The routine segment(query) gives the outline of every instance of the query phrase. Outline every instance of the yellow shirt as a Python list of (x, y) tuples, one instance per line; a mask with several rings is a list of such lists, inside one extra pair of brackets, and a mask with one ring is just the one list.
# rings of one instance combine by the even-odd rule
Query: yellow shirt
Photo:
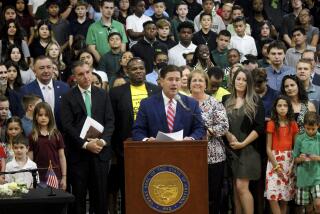
[(147, 88), (146, 90), (145, 84), (144, 84), (140, 86), (136, 86), (130, 85), (131, 94), (134, 117), (134, 121), (136, 119), (137, 113), (139, 109), (141, 100), (148, 97)]
[(222, 97), (225, 95), (231, 94), (230, 93), (230, 92), (222, 87), (219, 87), (217, 91), (215, 91), (217, 92), (213, 94), (213, 96), (216, 100), (220, 102), (222, 101)]

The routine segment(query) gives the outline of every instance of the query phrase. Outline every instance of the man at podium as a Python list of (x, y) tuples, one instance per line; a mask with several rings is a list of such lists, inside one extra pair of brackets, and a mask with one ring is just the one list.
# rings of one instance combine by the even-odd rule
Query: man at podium
[(206, 132), (202, 123), (201, 112), (197, 101), (192, 98), (179, 94), (178, 91), (181, 85), (181, 81), (182, 73), (177, 66), (169, 65), (160, 71), (160, 83), (162, 87), (162, 92), (152, 96), (141, 101), (137, 117), (132, 132), (132, 137), (134, 141), (154, 141), (159, 131), (166, 133), (171, 133), (183, 130), (183, 134), (184, 140), (200, 140), (205, 136)]

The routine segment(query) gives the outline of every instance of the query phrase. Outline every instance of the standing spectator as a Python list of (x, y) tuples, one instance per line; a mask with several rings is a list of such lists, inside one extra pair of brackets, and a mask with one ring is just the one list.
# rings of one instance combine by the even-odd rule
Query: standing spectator
[(117, 21), (121, 22), (125, 27), (126, 25), (126, 20), (128, 16), (132, 14), (132, 11), (130, 7), (130, 3), (129, 0), (119, 0), (118, 5), (119, 13), (117, 17), (116, 16)]
[(113, 0), (101, 0), (100, 3), (100, 9), (102, 13), (101, 20), (97, 21), (90, 26), (87, 34), (86, 41), (88, 45), (89, 49), (93, 54), (96, 60), (99, 61), (102, 55), (109, 51), (110, 48), (107, 42), (108, 35), (112, 32), (118, 32), (121, 34), (122, 40), (121, 50), (124, 51), (126, 50), (127, 37), (126, 36), (124, 27), (121, 23), (117, 21), (112, 19), (112, 16), (114, 12), (114, 7), (115, 5)]
[(203, 10), (200, 14), (196, 16), (194, 20), (195, 30), (196, 32), (200, 30), (201, 29), (200, 18), (201, 13), (205, 13), (213, 15), (212, 16), (211, 30), (216, 33), (218, 33), (222, 30), (226, 29), (225, 26), (225, 25), (221, 17), (217, 14), (216, 14), (214, 6), (214, 0), (203, 0), (202, 2), (202, 6)]
[(166, 45), (165, 45), (160, 42), (156, 40), (156, 35), (157, 33), (156, 26), (153, 21), (148, 21), (143, 24), (144, 31), (144, 35), (143, 39), (140, 39), (131, 49), (132, 52), (134, 56), (139, 57), (145, 62), (146, 71), (147, 75), (153, 71), (153, 63), (155, 51), (158, 50), (166, 51), (167, 53), (167, 49)]
[(319, 86), (320, 86), (320, 74), (316, 72), (316, 65), (318, 61), (318, 57), (317, 57), (315, 52), (311, 50), (305, 50), (302, 55), (301, 58), (301, 59), (305, 59), (310, 61), (312, 65), (311, 78), (313, 84)]
[(161, 19), (164, 19), (169, 21), (170, 20), (167, 15), (166, 17), (164, 14), (164, 13), (166, 9), (165, 1), (163, 0), (153, 0), (153, 2), (152, 6), (154, 10), (154, 14), (151, 17), (152, 19), (155, 23)]
[(301, 81), (299, 80), (297, 76), (293, 75), (287, 75), (282, 79), (281, 90), (281, 94), (288, 96), (290, 98), (295, 116), (295, 119), (298, 125), (300, 133), (304, 132), (304, 128), (303, 123), (304, 117), (307, 111), (312, 111), (316, 112), (316, 109), (313, 103), (308, 100), (308, 96)]
[[(231, 23), (227, 26), (227, 30), (231, 33), (231, 36), (236, 35), (236, 34), (233, 23), (235, 19), (237, 19), (239, 17), (244, 17), (244, 10), (241, 6), (237, 5), (233, 5), (232, 10), (231, 16), (232, 18), (232, 23)], [(247, 22), (245, 25), (245, 34), (247, 35), (251, 35), (251, 28), (249, 24)]]
[(20, 46), (23, 52), (26, 62), (28, 62), (28, 58), (30, 58), (30, 53), (29, 48), (26, 41), (24, 40), (21, 32), (21, 28), (19, 26), (18, 22), (13, 20), (9, 20), (1, 30), (0, 51), (0, 61), (2, 62), (4, 61), (7, 50), (10, 44), (14, 44)]
[(157, 36), (157, 40), (165, 45), (166, 45), (167, 49), (169, 49), (176, 45), (178, 43), (171, 39), (170, 33), (171, 35), (170, 29), (172, 29), (169, 21), (165, 19), (160, 19), (160, 20), (156, 22), (157, 30), (158, 34)]
[(178, 29), (177, 31), (178, 25), (182, 22), (187, 21), (194, 22), (187, 18), (188, 10), (188, 6), (185, 1), (181, 1), (181, 2), (177, 4), (176, 8), (176, 12), (177, 16), (172, 18), (171, 23), (171, 33), (173, 34), (175, 42), (179, 42), (180, 39), (178, 35)]
[(87, 14), (88, 5), (86, 2), (82, 1), (78, 1), (75, 7), (76, 18), (71, 20), (70, 23), (70, 32), (69, 41), (70, 47), (73, 43), (74, 36), (81, 35), (85, 37), (86, 37), (89, 26), (94, 22), (93, 20), (88, 18), (86, 14)]
[(51, 29), (51, 25), (48, 21), (44, 20), (43, 20), (39, 22), (36, 28), (35, 38), (30, 45), (30, 50), (32, 59), (31, 61), (33, 64), (33, 60), (42, 55), (45, 55), (45, 52), (48, 45), (53, 39), (54, 41), (54, 36), (52, 31)]
[(259, 67), (265, 68), (270, 66), (270, 61), (268, 55), (268, 51), (267, 51), (270, 44), (271, 43), (275, 40), (271, 39), (266, 39), (260, 42), (262, 43), (260, 45), (262, 46), (261, 51), (261, 57), (262, 58), (258, 59), (258, 63)]
[(26, 62), (22, 51), (20, 47), (14, 44), (13, 44), (8, 47), (6, 57), (6, 61), (11, 61), (15, 63), (18, 67), (19, 68), (22, 81), (23, 84), (27, 84), (33, 81), (35, 78), (34, 72), (31, 70)]
[(218, 34), (211, 30), (212, 22), (212, 17), (211, 13), (209, 14), (205, 13), (201, 13), (200, 17), (200, 21), (201, 29), (193, 35), (193, 36), (192, 40), (193, 44), (197, 45), (197, 46), (201, 44), (207, 45), (209, 48), (210, 53), (216, 48), (217, 44), (216, 39)]
[(232, 16), (231, 16), (233, 4), (231, 3), (225, 3), (224, 5), (223, 3), (221, 14), (222, 19), (225, 25), (225, 28), (227, 28), (230, 23), (231, 25), (232, 21)]
[(140, 58), (132, 58), (128, 63), (128, 68), (129, 82), (121, 86), (110, 89), (110, 97), (115, 119), (115, 130), (112, 136), (112, 142), (113, 148), (116, 154), (118, 165), (120, 170), (118, 179), (120, 180), (121, 200), (121, 209), (122, 213), (125, 213), (125, 189), (124, 182), (125, 184), (124, 175), (124, 155), (123, 142), (128, 138), (132, 137), (131, 130), (133, 125), (142, 99), (150, 96), (160, 91), (157, 86), (147, 82), (145, 82), (145, 76), (146, 72), (145, 68), (144, 63)]
[(194, 28), (193, 24), (187, 21), (186, 21), (179, 24), (178, 29), (180, 41), (177, 45), (170, 49), (169, 50), (168, 54), (169, 58), (169, 63), (167, 64), (172, 64), (178, 66), (186, 65), (186, 61), (183, 56), (184, 53), (188, 53), (193, 52), (195, 51), (196, 47), (192, 42), (192, 33), (194, 32)]
[(153, 72), (146, 75), (146, 81), (152, 83), (156, 85), (158, 85), (158, 82), (161, 70), (166, 66), (167, 66), (168, 62), (168, 56), (167, 52), (159, 50), (160, 51), (155, 51), (154, 61), (154, 65)]
[(102, 56), (99, 62), (98, 66), (98, 70), (103, 71), (107, 74), (108, 79), (111, 84), (112, 80), (116, 77), (120, 68), (120, 61), (122, 54), (121, 50), (122, 38), (120, 33), (116, 32), (113, 32), (108, 35), (108, 43), (111, 49), (111, 50)]
[(7, 68), (7, 76), (8, 74), (7, 81), (7, 87), (12, 90), (16, 91), (18, 94), (20, 90), (20, 88), (23, 84), (21, 78), (21, 76), (19, 68), (17, 64), (11, 61), (7, 61), (5, 64), (5, 65)]
[(23, 130), (23, 133), (26, 135), (24, 136), (29, 136), (32, 130), (33, 116), (34, 109), (36, 105), (42, 101), (40, 96), (29, 94), (31, 95), (26, 95), (22, 97), (22, 102), (25, 113), (25, 114), (21, 119), (22, 126)]
[(316, 51), (316, 48), (312, 46), (308, 45), (306, 39), (307, 39), (305, 30), (301, 27), (297, 27), (292, 30), (292, 42), (296, 43), (295, 44), (295, 47), (287, 49), (285, 60), (286, 65), (293, 67), (297, 64), (298, 60), (300, 59), (302, 54), (305, 50), (309, 50)]
[(66, 64), (64, 63), (62, 53), (63, 55), (61, 48), (58, 43), (59, 42), (53, 41), (51, 41), (48, 45), (46, 49), (46, 56), (48, 56), (57, 67), (58, 75), (57, 75), (59, 80), (67, 81), (68, 78), (71, 74), (67, 71), (66, 70)]
[[(109, 97), (105, 90), (92, 86), (92, 74), (88, 65), (82, 62), (76, 61), (72, 69), (78, 85), (70, 90), (63, 98), (61, 104), (61, 115), (66, 145), (68, 149), (67, 155), (68, 159), (68, 175), (72, 188), (72, 194), (75, 195), (75, 201), (72, 207), (72, 213), (81, 214), (86, 213), (86, 201), (87, 191), (89, 191), (90, 202), (90, 206), (95, 214), (106, 214), (108, 209), (107, 202), (107, 187), (108, 183), (107, 179), (112, 152), (111, 144), (111, 137), (114, 130), (114, 118)], [(92, 139), (83, 139), (79, 137), (85, 121), (88, 116), (100, 123), (105, 128), (100, 137)]]
[(45, 56), (40, 56), (35, 60), (34, 65), (34, 71), (36, 76), (36, 80), (35, 80), (21, 88), (21, 95), (23, 96), (27, 94), (35, 94), (41, 97), (43, 101), (47, 102), (51, 107), (54, 113), (56, 122), (59, 129), (61, 129), (60, 110), (61, 96), (66, 93), (69, 89), (68, 85), (64, 82), (52, 80), (53, 74), (53, 65), (52, 61), (49, 57)]
[(232, 150), (239, 157), (232, 160), (231, 165), (234, 182), (234, 194), (235, 212), (238, 213), (242, 211), (245, 213), (254, 213), (254, 200), (250, 191), (249, 188), (250, 181), (259, 179), (261, 174), (260, 165), (260, 156), (257, 150), (256, 150), (258, 142), (254, 141), (264, 132), (264, 110), (263, 103), (254, 91), (254, 85), (251, 73), (245, 70), (240, 69), (235, 73), (232, 84), (231, 94), (224, 97), (223, 102), (226, 109), (229, 121), (229, 130), (226, 135), (227, 140)]
[(198, 70), (194, 70), (189, 76), (188, 81), (188, 85), (191, 92), (192, 97), (199, 102), (199, 106), (201, 110), (201, 116), (203, 120), (205, 125), (208, 129), (208, 167), (209, 199), (209, 213), (220, 213), (221, 205), (221, 195), (222, 191), (224, 174), (226, 155), (224, 143), (221, 137), (225, 135), (229, 128), (228, 118), (224, 106), (213, 97), (205, 93), (205, 92), (209, 85), (209, 80), (208, 76), (205, 72)]
[(274, 102), (272, 112), (271, 120), (267, 122), (266, 130), (267, 134), (267, 138), (266, 139), (268, 160), (266, 172), (266, 196), (269, 201), (272, 213), (287, 213), (287, 202), (293, 200), (295, 191), (293, 160), (292, 154), (295, 136), (298, 132), (298, 126), (294, 119), (293, 109), (289, 98), (285, 96), (281, 95)]
[(239, 60), (243, 61), (245, 59), (245, 55), (250, 54), (257, 56), (257, 51), (254, 39), (250, 36), (245, 34), (246, 22), (244, 17), (239, 17), (234, 20), (233, 19), (233, 24), (236, 34), (237, 35), (231, 36), (230, 45), (231, 48), (237, 48), (240, 53), (241, 59)]
[(260, 59), (262, 56), (262, 51), (263, 45), (267, 39), (268, 40), (269, 40), (273, 38), (271, 35), (271, 30), (272, 26), (270, 22), (266, 20), (264, 22), (263, 20), (260, 26), (259, 31), (258, 38), (255, 38), (256, 46), (258, 53), (258, 58)]
[(285, 15), (283, 17), (283, 21), (281, 27), (282, 31), (281, 32), (281, 36), (283, 40), (288, 47), (294, 47), (295, 45), (295, 44), (292, 40), (292, 30), (294, 29), (295, 25), (295, 21), (299, 14), (302, 9), (302, 0), (290, 0), (292, 9), (293, 9), (293, 12)]
[(302, 83), (305, 90), (308, 96), (309, 101), (310, 101), (315, 105), (317, 112), (319, 112), (320, 102), (320, 87), (313, 84), (312, 85), (311, 78), (312, 65), (310, 60), (302, 59), (300, 59), (296, 65), (296, 74), (298, 78)]
[(276, 40), (278, 41), (271, 42), (267, 50), (270, 63), (270, 66), (266, 68), (267, 72), (268, 85), (273, 89), (279, 91), (280, 91), (281, 83), (284, 76), (292, 74), (293, 76), (295, 73), (294, 69), (295, 68), (284, 65), (284, 60), (285, 56), (286, 48), (285, 44), (281, 41)]
[(70, 30), (70, 26), (68, 21), (60, 17), (60, 8), (58, 0), (52, 0), (48, 2), (47, 3), (47, 8), (49, 16), (48, 19), (49, 23), (51, 24), (51, 28), (54, 34), (55, 38), (55, 39), (59, 44), (61, 47), (62, 51), (68, 47), (69, 43)]
[(216, 39), (217, 47), (211, 51), (211, 56), (215, 65), (219, 66), (220, 68), (225, 69), (229, 64), (227, 59), (228, 47), (230, 43), (231, 36), (230, 32), (226, 30), (221, 30), (223, 31), (220, 31)]
[(182, 72), (181, 85), (179, 92), (180, 93), (184, 95), (189, 96), (191, 95), (190, 90), (188, 86), (188, 78), (192, 70), (188, 65), (184, 65), (186, 66), (181, 66), (180, 68)]
[(197, 47), (194, 54), (192, 64), (193, 69), (201, 70), (202, 71), (207, 72), (209, 68), (214, 67), (214, 66), (210, 58), (210, 54), (208, 46), (202, 44), (198, 46)]
[(207, 89), (207, 93), (211, 94), (217, 101), (221, 102), (223, 97), (224, 96), (230, 94), (230, 92), (224, 88), (222, 86), (222, 82), (224, 78), (224, 73), (222, 69), (220, 67), (216, 66), (217, 67), (212, 67), (208, 70), (207, 74), (208, 74), (210, 85), (209, 83), (209, 88)]
[(319, 28), (315, 27), (311, 25), (311, 21), (312, 17), (311, 17), (309, 9), (305, 8), (301, 10), (296, 21), (298, 25), (301, 25), (305, 30), (307, 38), (307, 44), (312, 46), (316, 48), (319, 40)]
[(202, 11), (202, 7), (201, 4), (198, 3), (197, 0), (185, 0), (185, 2), (188, 6), (188, 11), (187, 18), (190, 20), (194, 20), (197, 15)]
[(35, 23), (33, 18), (29, 13), (27, 7), (27, 0), (16, 0), (16, 6), (15, 4), (16, 9), (17, 19), (20, 25), (24, 30), (28, 39), (27, 40), (28, 45), (30, 44), (33, 38), (34, 34), (34, 29)]
[(126, 18), (126, 28), (127, 32), (130, 42), (129, 47), (131, 47), (139, 41), (139, 39), (143, 38), (144, 34), (143, 29), (143, 24), (148, 21), (152, 21), (152, 19), (148, 16), (144, 15), (145, 8), (145, 4), (144, 0), (137, 0), (133, 6), (134, 13)]
[(30, 15), (35, 16), (36, 13), (39, 6), (43, 5), (46, 1), (47, 0), (29, 0), (28, 3), (28, 10)]

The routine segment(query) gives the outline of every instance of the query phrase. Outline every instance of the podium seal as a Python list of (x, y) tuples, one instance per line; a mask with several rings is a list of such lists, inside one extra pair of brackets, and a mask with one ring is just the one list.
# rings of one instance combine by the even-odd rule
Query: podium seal
[(143, 181), (142, 187), (142, 191), (144, 199), (148, 206), (156, 211), (163, 213), (170, 213), (174, 212), (179, 209), (185, 204), (188, 199), (190, 190), (190, 184), (188, 178), (182, 170), (175, 166), (171, 165), (161, 165), (151, 169), (146, 175)]

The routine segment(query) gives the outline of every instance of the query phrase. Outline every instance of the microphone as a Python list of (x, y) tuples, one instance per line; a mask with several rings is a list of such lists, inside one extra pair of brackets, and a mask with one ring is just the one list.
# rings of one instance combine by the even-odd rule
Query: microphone
[(182, 100), (180, 95), (178, 94), (176, 94), (174, 98), (174, 100), (175, 100), (187, 111), (191, 111), (190, 108), (188, 108)]

